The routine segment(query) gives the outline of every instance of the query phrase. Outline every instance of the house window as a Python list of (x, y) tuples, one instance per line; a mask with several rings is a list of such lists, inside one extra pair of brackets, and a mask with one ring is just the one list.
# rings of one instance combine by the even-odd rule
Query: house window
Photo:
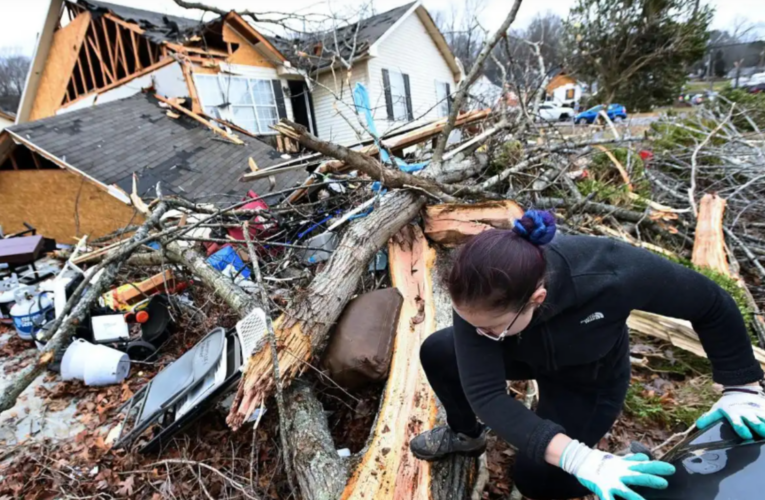
[(414, 119), (412, 111), (412, 102), (408, 75), (383, 69), (383, 79), (386, 103), (386, 107), (388, 119), (392, 121), (410, 121)]
[(451, 110), (451, 88), (449, 83), (436, 81), (436, 93), (439, 116), (444, 117), (448, 116)]
[(575, 98), (575, 89), (573, 88), (569, 88), (571, 89), (567, 89), (566, 92), (565, 99), (568, 100), (574, 100)]
[(272, 82), (268, 80), (255, 79), (242, 76), (218, 75), (195, 75), (195, 80), (200, 99), (200, 103), (207, 115), (227, 120), (255, 134), (270, 134), (275, 133), (270, 127), (279, 121), (279, 113)]

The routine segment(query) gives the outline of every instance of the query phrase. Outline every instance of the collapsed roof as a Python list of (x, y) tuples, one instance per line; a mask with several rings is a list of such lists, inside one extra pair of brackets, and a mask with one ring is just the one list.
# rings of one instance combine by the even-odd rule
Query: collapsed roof
[(60, 165), (64, 165), (108, 187), (115, 185), (125, 193), (132, 193), (133, 173), (138, 175), (138, 194), (154, 197), (154, 185), (160, 183), (163, 194), (176, 194), (198, 202), (213, 202), (242, 196), (249, 188), (262, 195), (297, 185), (308, 175), (302, 169), (247, 184), (240, 183), (240, 179), (245, 172), (250, 158), (261, 168), (283, 161), (280, 153), (270, 146), (252, 137), (241, 137), (245, 145), (236, 145), (216, 135), (207, 127), (184, 116), (172, 119), (153, 96), (140, 93), (128, 98), (10, 127), (6, 129), (20, 142)]
[(125, 21), (137, 23), (145, 32), (144, 36), (156, 43), (167, 41), (177, 42), (181, 40), (206, 23), (200, 20), (154, 12), (95, 0), (78, 0), (78, 3), (92, 12), (100, 14), (111, 11), (112, 13)]

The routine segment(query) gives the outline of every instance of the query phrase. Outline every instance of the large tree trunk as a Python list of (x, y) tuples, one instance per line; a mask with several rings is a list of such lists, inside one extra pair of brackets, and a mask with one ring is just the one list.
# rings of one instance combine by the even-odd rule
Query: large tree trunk
[(435, 253), (429, 246), (419, 226), (404, 226), (389, 242), (389, 264), (393, 285), (403, 294), (403, 302), (398, 324), (390, 372), (381, 406), (370, 442), (361, 461), (356, 467), (341, 497), (347, 499), (385, 498), (402, 499), (461, 498), (454, 493), (465, 490), (473, 469), (471, 460), (455, 459), (441, 466), (436, 476), (436, 468), (427, 462), (418, 460), (411, 454), (409, 443), (416, 435), (436, 425), (438, 410), (436, 398), (420, 366), (419, 349), (425, 338), (436, 330), (436, 306), (434, 298), (432, 273), (435, 261)]
[[(385, 196), (379, 206), (367, 217), (353, 224), (345, 234), (327, 265), (313, 280), (304, 294), (274, 324), (278, 343), (280, 375), (286, 387), (297, 374), (305, 370), (311, 358), (321, 354), (327, 342), (329, 330), (355, 291), (360, 277), (373, 255), (405, 224), (413, 218), (424, 204), (424, 197), (402, 191)], [(228, 419), (229, 425), (237, 429), (272, 392), (274, 388), (271, 365), (272, 361), (269, 349), (264, 347), (254, 353), (248, 363)]]
[(323, 407), (307, 385), (297, 382), (286, 392), (285, 405), (289, 417), (286, 422), (287, 428), (283, 430), (286, 434), (293, 456), (294, 467), (303, 498), (310, 500), (336, 500), (344, 489), (348, 475), (348, 461), (339, 457), (331, 437)]

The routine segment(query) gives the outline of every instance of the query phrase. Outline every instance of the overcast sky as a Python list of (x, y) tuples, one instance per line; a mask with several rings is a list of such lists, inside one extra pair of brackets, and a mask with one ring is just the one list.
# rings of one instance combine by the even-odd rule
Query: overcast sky
[[(0, 51), (17, 50), (28, 55), (32, 54), (37, 34), (41, 27), (50, 0), (0, 0)], [(205, 0), (208, 4), (227, 9), (258, 9), (261, 4), (264, 10), (276, 10), (273, 4), (278, 4), (278, 10), (289, 12), (344, 12), (361, 3), (359, 0), (282, 0), (275, 2), (264, 0)], [(729, 29), (737, 23), (746, 22), (756, 25), (762, 38), (765, 38), (765, 0), (702, 0), (716, 8), (716, 16), (712, 27), (720, 29)], [(522, 5), (514, 27), (523, 27), (538, 13), (550, 11), (564, 17), (575, 0), (526, 0)], [(195, 17), (194, 12), (180, 8), (171, 0), (111, 0), (112, 3), (190, 17)], [(510, 0), (482, 0), (485, 6), (478, 16), (484, 26), (495, 29), (505, 17)], [(425, 5), (431, 12), (451, 10), (451, 5), (462, 6), (466, 0), (424, 0)], [(408, 0), (374, 0), (375, 9), (379, 12), (407, 3)]]

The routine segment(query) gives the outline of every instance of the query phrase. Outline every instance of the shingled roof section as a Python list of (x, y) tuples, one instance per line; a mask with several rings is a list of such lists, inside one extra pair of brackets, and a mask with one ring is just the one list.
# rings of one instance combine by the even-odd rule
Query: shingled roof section
[[(295, 56), (295, 46), (302, 50), (313, 52), (311, 48), (320, 42), (326, 50), (334, 52), (339, 51), (341, 56), (347, 60), (353, 55), (355, 60), (367, 54), (368, 49), (390, 29), (400, 19), (411, 9), (415, 2), (412, 2), (385, 12), (363, 19), (358, 22), (328, 32), (312, 34), (300, 40), (291, 40), (278, 36), (270, 37), (271, 41), (282, 53), (291, 57)], [(332, 62), (330, 57), (325, 58), (317, 65), (318, 69), (328, 67)]]
[[(215, 203), (239, 199), (250, 189), (261, 195), (290, 188), (300, 184), (309, 175), (303, 170), (290, 171), (273, 177), (274, 185), (267, 178), (246, 184), (238, 181), (248, 169), (248, 158), (252, 157), (259, 167), (267, 167), (284, 161), (280, 153), (270, 146), (254, 138), (241, 136), (246, 145), (236, 145), (216, 135), (207, 127), (187, 117), (171, 118), (152, 96), (140, 93), (132, 97), (43, 119), (10, 127), (9, 130), (39, 148), (86, 174), (107, 185), (115, 184), (128, 193), (132, 192), (132, 177), (135, 172), (139, 178), (138, 191), (149, 199), (153, 196), (155, 183), (160, 182), (163, 194), (175, 194), (194, 201)], [(284, 195), (267, 200), (272, 202)]]
[[(180, 41), (184, 35), (198, 29), (206, 23), (201, 20), (171, 15), (94, 0), (78, 0), (78, 3), (96, 13), (111, 11), (115, 15), (125, 21), (137, 23), (146, 32), (145, 36), (158, 43), (165, 41)], [(212, 22), (220, 18), (216, 17)]]

